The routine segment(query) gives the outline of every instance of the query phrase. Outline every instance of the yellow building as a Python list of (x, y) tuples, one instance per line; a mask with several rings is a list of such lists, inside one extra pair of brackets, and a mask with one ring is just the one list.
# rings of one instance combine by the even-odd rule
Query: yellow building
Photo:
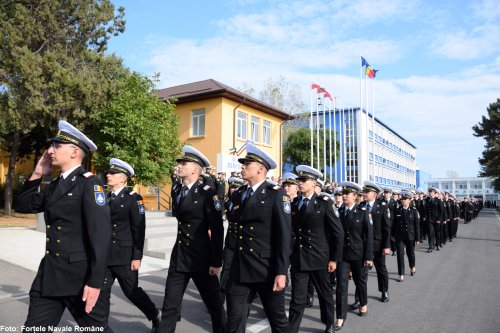
[[(15, 186), (19, 180), (24, 180), (27, 176), (31, 174), (35, 165), (34, 162), (34, 156), (26, 158), (16, 162), (14, 176), (15, 177), (14, 182)], [(0, 146), (0, 185), (4, 185), (5, 183), (9, 165), (10, 155), (7, 150)]]
[[(181, 142), (192, 145), (206, 155), (218, 172), (240, 171), (240, 165), (236, 160), (247, 153), (244, 147), (246, 142), (252, 142), (275, 160), (278, 166), (277, 170), (272, 170), (269, 175), (278, 177), (281, 173), (282, 168), (281, 135), (281, 127), (284, 121), (290, 119), (290, 115), (272, 106), (212, 79), (211, 79), (158, 90), (157, 95), (162, 99), (176, 98), (175, 112), (179, 117), (179, 133)], [(235, 148), (240, 155), (229, 153)]]

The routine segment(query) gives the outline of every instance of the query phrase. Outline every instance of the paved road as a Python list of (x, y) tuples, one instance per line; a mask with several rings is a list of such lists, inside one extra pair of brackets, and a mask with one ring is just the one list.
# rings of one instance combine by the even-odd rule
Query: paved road
[[(500, 332), (500, 219), (493, 210), (483, 209), (478, 219), (467, 225), (459, 224), (458, 239), (445, 246), (443, 250), (429, 254), (425, 253), (425, 245), (417, 247), (416, 260), (417, 274), (413, 277), (407, 275), (403, 283), (397, 282), (396, 257), (387, 257), (388, 267), (390, 274), (390, 302), (385, 304), (378, 301), (380, 295), (377, 290), (375, 274), (371, 271), (368, 285), (369, 303), (369, 315), (363, 318), (359, 317), (354, 313), (349, 313), (342, 332)], [(35, 274), (34, 272), (14, 265), (5, 261), (0, 261), (1, 268), (0, 281), (0, 332), (7, 330), (2, 325), (15, 329), (23, 323), (28, 309), (28, 291)], [(129, 333), (149, 332), (150, 324), (140, 312), (126, 301), (118, 285), (114, 285), (110, 324), (117, 333)], [(194, 286), (190, 283), (184, 300), (182, 313), (183, 318), (177, 327), (177, 332), (210, 332), (210, 318)], [(166, 269), (144, 274), (141, 278), (141, 286), (147, 291), (158, 306), (162, 305)], [(306, 310), (302, 324), (301, 332), (323, 332), (324, 328), (319, 322), (319, 308), (316, 302), (314, 307)], [(258, 303), (251, 309), (248, 332), (272, 332), (266, 325), (262, 309)], [(60, 326), (74, 325), (71, 315), (65, 314)], [(349, 302), (353, 301), (353, 284), (351, 283), (349, 293)], [(286, 292), (289, 300), (290, 290)]]

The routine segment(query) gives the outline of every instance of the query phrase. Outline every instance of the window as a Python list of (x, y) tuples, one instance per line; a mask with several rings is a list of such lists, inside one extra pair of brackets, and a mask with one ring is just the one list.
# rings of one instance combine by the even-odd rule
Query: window
[(256, 117), (252, 116), (251, 119), (251, 140), (255, 142), (259, 142), (259, 135), (260, 119)]
[(205, 109), (198, 109), (192, 111), (192, 136), (201, 136), (205, 135)]
[(246, 139), (247, 137), (247, 132), (246, 134), (247, 128), (247, 116), (246, 114), (242, 112), (238, 112), (237, 133), (238, 138)]
[(263, 143), (266, 144), (270, 145), (271, 143), (271, 122), (266, 120), (264, 120), (263, 123)]

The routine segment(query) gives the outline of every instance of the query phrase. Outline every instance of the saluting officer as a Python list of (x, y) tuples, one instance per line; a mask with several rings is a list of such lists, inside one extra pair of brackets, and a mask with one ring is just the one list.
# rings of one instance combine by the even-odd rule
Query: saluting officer
[(389, 302), (388, 289), (389, 282), (388, 273), (385, 261), (386, 255), (390, 253), (391, 218), (389, 209), (386, 202), (376, 200), (378, 194), (382, 192), (382, 189), (374, 183), (369, 181), (365, 181), (363, 189), (365, 200), (362, 205), (367, 211), (373, 225), (373, 235), (374, 265), (375, 266), (379, 290), (382, 294), (381, 299), (382, 302)]
[(336, 215), (328, 196), (317, 195), (314, 190), (317, 183), (317, 179), (322, 177), (322, 173), (311, 167), (304, 165), (300, 165), (296, 167), (298, 174), (299, 187), (303, 197), (292, 202), (292, 222), (294, 238), (294, 244), (291, 259), (291, 273), (292, 295), (289, 311), (290, 332), (299, 332), (300, 325), (306, 304), (308, 284), (311, 279), (318, 293), (321, 312), (321, 320), (326, 326), (325, 332), (335, 332), (334, 320), (335, 306), (331, 289), (329, 273), (335, 271), (337, 263), (342, 257), (342, 253), (344, 234), (338, 214)]
[(108, 204), (110, 208), (112, 228), (112, 239), (108, 264), (107, 278), (106, 298), (107, 313), (109, 317), (109, 299), (111, 295), (111, 288), (115, 279), (117, 279), (126, 297), (145, 314), (148, 320), (152, 321), (153, 330), (158, 327), (161, 319), (160, 312), (145, 291), (138, 286), (138, 273), (143, 255), (143, 250), (145, 234), (145, 211), (142, 195), (126, 188), (128, 179), (134, 175), (134, 169), (126, 162), (117, 158), (113, 158), (109, 160), (110, 168), (106, 171), (107, 183), (109, 188), (108, 197)]
[(399, 281), (403, 283), (405, 272), (404, 258), (405, 248), (409, 262), (411, 277), (416, 273), (414, 247), (419, 244), (420, 235), (419, 216), (417, 208), (411, 205), (412, 193), (404, 190), (400, 192), (402, 205), (395, 210), (395, 216), (393, 217), (392, 236), (397, 245), (397, 258)]
[(268, 170), (275, 169), (277, 165), (270, 157), (251, 143), (247, 148), (247, 156), (238, 160), (242, 165), (242, 178), (248, 182), (248, 186), (242, 186), (234, 193), (233, 211), (239, 224), (238, 237), (238, 248), (233, 259), (227, 290), (227, 312), (228, 318), (227, 331), (244, 333), (247, 320), (247, 302), (257, 291), (273, 332), (286, 332), (288, 328), (288, 322), (285, 311), (284, 291), (289, 264), (291, 233), (291, 209), (290, 200), (282, 189), (267, 182), (266, 177)]
[(214, 188), (197, 182), (203, 169), (211, 164), (204, 155), (193, 147), (184, 145), (183, 150), (184, 155), (176, 161), (180, 163), (178, 173), (183, 182), (172, 189), (173, 213), (178, 221), (178, 233), (175, 245), (172, 251), (165, 289), (165, 296), (162, 309), (162, 318), (158, 332), (174, 332), (176, 327), (178, 312), (186, 288), (191, 278), (195, 284), (211, 316), (213, 332), (225, 332), (225, 315), (220, 294), (219, 281), (217, 275), (221, 272), (223, 253), (223, 240), (224, 234), (222, 216), (222, 209)]
[(345, 204), (338, 210), (344, 231), (343, 257), (337, 268), (337, 288), (336, 292), (337, 314), (337, 318), (336, 329), (339, 330), (343, 327), (347, 313), (347, 302), (349, 277), (349, 271), (352, 271), (353, 279), (358, 291), (360, 305), (359, 310), (359, 316), (363, 316), (367, 315), (367, 275), (364, 271), (373, 265), (373, 227), (366, 208), (358, 206), (356, 202), (362, 190), (360, 186), (351, 182), (342, 182), (344, 196), (343, 200)]
[[(21, 213), (35, 213), (44, 212), (46, 227), (46, 251), (30, 290), (30, 306), (24, 330), (33, 331), (43, 329), (47, 331), (49, 326), (57, 326), (65, 309), (70, 311), (78, 325), (101, 331), (108, 331), (106, 323), (104, 306), (95, 305), (104, 282), (111, 235), (110, 215), (102, 184), (93, 174), (84, 170), (82, 162), (86, 154), (97, 149), (96, 145), (85, 135), (69, 123), (61, 120), (58, 124), (59, 131), (55, 137), (50, 140), (50, 146), (43, 154), (29, 179), (24, 185), (15, 205), (14, 210)], [(43, 177), (51, 174), (54, 169), (59, 169), (61, 174), (42, 190), (39, 189)]]

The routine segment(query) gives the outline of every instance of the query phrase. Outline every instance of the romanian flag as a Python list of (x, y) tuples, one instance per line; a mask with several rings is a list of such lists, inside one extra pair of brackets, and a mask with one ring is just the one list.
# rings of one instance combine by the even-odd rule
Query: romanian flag
[(370, 66), (368, 62), (362, 57), (361, 58), (361, 65), (362, 67), (365, 66), (369, 67)]
[(319, 85), (319, 84), (313, 83), (311, 87), (311, 89), (318, 89), (322, 87)]
[(373, 69), (372, 70), (371, 66), (366, 66), (365, 73), (365, 75), (371, 78), (373, 78), (374, 74), (375, 76)]
[(237, 150), (235, 147), (229, 149), (229, 154), (231, 155), (235, 155)]

